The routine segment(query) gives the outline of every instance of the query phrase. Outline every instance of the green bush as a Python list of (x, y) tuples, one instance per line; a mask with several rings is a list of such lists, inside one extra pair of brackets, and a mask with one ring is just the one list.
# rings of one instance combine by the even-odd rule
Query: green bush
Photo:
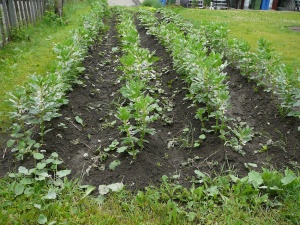
[(145, 0), (142, 4), (142, 6), (146, 6), (155, 8), (159, 8), (163, 6), (162, 5), (158, 0)]

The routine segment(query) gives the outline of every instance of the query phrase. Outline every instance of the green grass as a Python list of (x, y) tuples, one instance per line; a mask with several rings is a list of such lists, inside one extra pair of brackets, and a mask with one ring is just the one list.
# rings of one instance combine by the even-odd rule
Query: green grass
[[(43, 22), (39, 22), (36, 26), (31, 25), (28, 27), (17, 33), (24, 40), (11, 42), (2, 49), (0, 51), (0, 112), (8, 112), (9, 110), (8, 104), (5, 101), (8, 92), (14, 90), (17, 86), (22, 85), (27, 81), (30, 75), (36, 73), (42, 75), (46, 74), (48, 72), (53, 71), (54, 67), (55, 54), (52, 50), (54, 46), (54, 43), (59, 43), (66, 39), (70, 36), (70, 30), (77, 28), (84, 15), (88, 13), (90, 9), (88, 1), (72, 0), (65, 5), (64, 12), (64, 16), (61, 25), (56, 18), (51, 14), (46, 16)], [(0, 127), (6, 127), (9, 122), (9, 119), (0, 113), (0, 120), (3, 124), (0, 123)]]
[[(160, 187), (151, 187), (137, 193), (133, 193), (125, 190), (106, 196), (104, 202), (102, 198), (96, 197), (98, 191), (94, 191), (95, 196), (85, 196), (85, 192), (80, 187), (79, 181), (64, 181), (55, 199), (43, 199), (50, 187), (44, 182), (35, 183), (33, 194), (29, 196), (23, 195), (15, 196), (14, 191), (16, 184), (10, 178), (0, 179), (0, 224), (38, 224), (38, 218), (42, 215), (47, 218), (47, 223), (56, 221), (56, 224), (82, 224), (89, 225), (118, 224), (122, 225), (155, 224), (159, 225), (164, 224), (180, 225), (187, 224), (265, 224), (300, 224), (300, 211), (299, 177), (284, 187), (281, 191), (273, 191), (255, 188), (251, 183), (246, 182), (234, 183), (228, 175), (221, 175), (215, 178), (205, 178), (204, 185), (189, 189), (182, 187), (164, 179)], [(270, 186), (279, 185), (283, 175), (276, 172), (264, 171), (262, 175), (264, 180), (264, 185)]]
[(257, 40), (261, 37), (265, 38), (267, 41), (271, 42), (271, 45), (280, 56), (286, 64), (291, 64), (296, 70), (296, 68), (300, 69), (300, 32), (292, 31), (288, 28), (291, 26), (300, 26), (300, 16), (299, 12), (262, 11), (248, 10), (223, 10), (191, 9), (183, 9), (179, 11), (180, 15), (189, 20), (196, 25), (203, 21), (213, 21), (226, 23), (229, 30), (229, 37), (233, 39), (233, 37), (245, 40), (252, 46), (252, 50), (255, 50), (257, 46)]

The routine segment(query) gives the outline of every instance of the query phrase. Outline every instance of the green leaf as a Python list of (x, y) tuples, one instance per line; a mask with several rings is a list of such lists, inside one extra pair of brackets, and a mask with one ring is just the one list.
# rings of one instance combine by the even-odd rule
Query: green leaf
[(44, 158), (44, 155), (40, 153), (34, 153), (33, 156), (35, 159), (40, 160)]
[(56, 195), (57, 197), (55, 190), (54, 189), (51, 189), (47, 192), (49, 193), (45, 196), (41, 198), (43, 199), (56, 199)]
[(10, 173), (9, 172), (8, 177), (13, 178), (17, 177), (18, 174), (14, 173)]
[(24, 185), (28, 185), (33, 183), (33, 180), (30, 178), (25, 178), (27, 177), (24, 178), (19, 182)]
[(75, 119), (76, 122), (82, 125), (83, 125), (83, 120), (78, 116), (76, 116)]
[(109, 188), (105, 185), (99, 185), (98, 190), (100, 195), (105, 195), (109, 192)]
[(195, 218), (197, 214), (194, 212), (189, 212), (187, 215), (189, 223), (190, 222), (194, 221)]
[(62, 171), (58, 171), (56, 174), (57, 176), (61, 178), (64, 177), (65, 177), (71, 173), (71, 170), (60, 170)]
[(253, 184), (253, 186), (257, 188), (259, 186), (263, 183), (262, 175), (259, 173), (255, 171), (252, 171), (248, 173), (248, 181)]
[(117, 149), (118, 154), (119, 153), (122, 153), (128, 149), (128, 146), (123, 146)]
[(204, 140), (206, 137), (206, 135), (204, 134), (202, 134), (198, 137), (202, 140)]
[(22, 174), (28, 174), (28, 169), (24, 168), (26, 167), (21, 166), (18, 168), (18, 172)]
[(34, 207), (40, 210), (41, 209), (41, 205), (39, 204), (34, 204)]
[(198, 170), (194, 170), (194, 171), (198, 177), (202, 177), (203, 178), (207, 176)]
[(34, 192), (33, 193), (33, 188), (29, 187), (24, 190), (24, 195), (27, 195), (25, 196), (30, 197)]
[(209, 188), (206, 190), (208, 196), (212, 196), (212, 197), (219, 194), (219, 191), (217, 186), (213, 186)]
[(102, 205), (103, 204), (105, 200), (105, 196), (101, 194), (100, 195), (99, 194), (97, 198), (95, 198), (96, 203), (98, 203), (98, 205)]
[(8, 148), (12, 147), (15, 142), (15, 140), (14, 140), (10, 139), (12, 140), (7, 141), (7, 146)]
[(51, 157), (56, 158), (58, 157), (58, 154), (55, 152), (51, 154)]
[(189, 128), (184, 128), (183, 131), (185, 133), (189, 131)]
[(61, 164), (62, 163), (64, 162), (62, 161), (57, 159), (53, 159), (52, 162), (52, 164), (57, 165)]
[(108, 188), (114, 192), (117, 192), (123, 189), (124, 185), (123, 183), (114, 183), (106, 186), (108, 187)]
[(94, 190), (95, 190), (96, 187), (90, 185), (86, 185), (88, 186), (84, 188), (86, 188), (84, 195), (84, 197), (83, 198), (87, 196)]
[(23, 194), (25, 187), (20, 183), (18, 183), (15, 188), (15, 195), (17, 196)]
[(195, 142), (193, 146), (194, 148), (195, 146), (195, 148), (200, 146), (200, 143), (199, 142)]
[(239, 178), (233, 175), (229, 175), (233, 182), (235, 182), (235, 183), (240, 180)]
[(51, 221), (51, 222), (47, 224), (49, 225), (53, 225), (57, 223), (57, 221)]
[(293, 182), (296, 178), (296, 177), (293, 172), (287, 169), (285, 171), (285, 177), (281, 179), (281, 181), (283, 185), (287, 185)]
[(119, 166), (121, 164), (120, 160), (116, 160), (112, 161), (109, 165), (109, 169), (113, 170), (114, 171), (118, 165)]
[(47, 217), (43, 214), (40, 214), (37, 221), (39, 224), (46, 224), (48, 220), (47, 221)]
[(256, 199), (256, 203), (260, 204), (267, 201), (268, 199), (268, 194), (264, 194), (266, 195), (261, 196)]
[(46, 167), (46, 163), (37, 163), (36, 168), (40, 170), (45, 168)]
[(49, 176), (48, 172), (42, 171), (37, 170), (36, 172), (35, 170), (35, 174), (39, 176), (40, 177), (34, 179), (38, 180), (43, 180), (48, 177), (49, 177)]

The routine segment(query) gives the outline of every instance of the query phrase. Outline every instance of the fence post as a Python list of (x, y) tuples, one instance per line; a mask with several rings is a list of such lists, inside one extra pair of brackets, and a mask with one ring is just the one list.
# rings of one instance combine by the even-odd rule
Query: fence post
[(9, 39), (10, 35), (10, 26), (11, 28), (9, 17), (8, 11), (7, 7), (6, 0), (2, 0), (3, 12), (4, 19), (6, 31), (8, 39)]
[(28, 0), (30, 3), (30, 8), (32, 19), (32, 23), (35, 24), (36, 20), (36, 13), (34, 9), (34, 4), (33, 0)]
[(23, 0), (18, 0), (19, 6), (20, 16), (20, 20), (21, 18), (20, 23), (21, 21), (23, 26), (27, 26), (26, 22), (25, 13), (25, 12), (23, 4)]
[(54, 1), (55, 13), (61, 17), (62, 17), (63, 9), (63, 0), (56, 0)]
[(5, 29), (3, 21), (3, 12), (1, 11), (3, 11), (0, 7), (0, 26), (2, 41), (0, 44), (1, 44), (1, 48), (2, 47), (5, 45), (6, 41), (5, 33), (4, 29)]
[(28, 15), (28, 19), (29, 23), (33, 22), (32, 14), (31, 13), (30, 0), (26, 0), (26, 6)]
[(33, 0), (30, 0), (31, 12), (32, 17), (34, 25), (36, 22), (36, 13), (35, 9), (34, 2)]
[(16, 18), (15, 16), (16, 20), (16, 26), (19, 26), (20, 27), (22, 23), (21, 20), (21, 16), (18, 3), (18, 0), (14, 0), (15, 12)]
[(15, 9), (13, 1), (9, 0), (11, 1), (8, 1), (8, 6), (7, 4), (8, 8), (9, 18), (11, 25), (11, 27), (16, 27), (17, 25), (17, 21)]
[(24, 13), (25, 15), (26, 24), (27, 26), (30, 22), (30, 18), (27, 5), (27, 0), (22, 0), (23, 2)]

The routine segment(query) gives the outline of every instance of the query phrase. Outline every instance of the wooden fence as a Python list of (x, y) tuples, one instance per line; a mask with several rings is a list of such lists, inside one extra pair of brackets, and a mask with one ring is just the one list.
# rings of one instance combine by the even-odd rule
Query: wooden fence
[(61, 15), (63, 3), (63, 0), (0, 0), (0, 46), (4, 46), (10, 39), (12, 30), (17, 29), (23, 26), (26, 26), (31, 23), (35, 24), (44, 14), (46, 10), (53, 9)]

